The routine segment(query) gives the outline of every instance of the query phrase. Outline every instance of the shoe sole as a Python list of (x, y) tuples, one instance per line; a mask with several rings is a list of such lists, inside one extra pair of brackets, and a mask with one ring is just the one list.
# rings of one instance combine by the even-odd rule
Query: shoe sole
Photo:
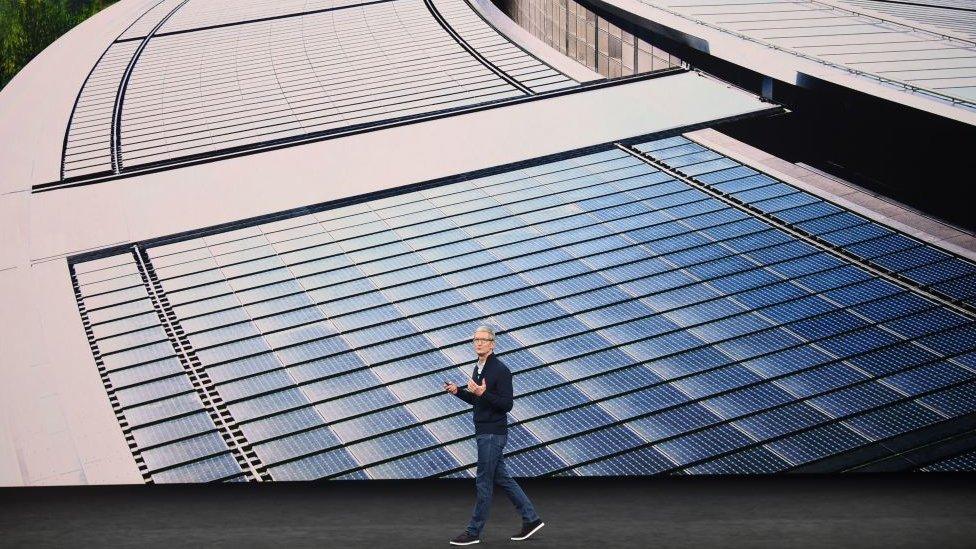
[(521, 541), (527, 539), (543, 527), (546, 525), (542, 522), (532, 530), (525, 535), (521, 537), (515, 537), (509, 538), (513, 541)]
[(452, 545), (459, 546), (473, 545), (474, 544), (480, 543), (480, 539), (468, 542), (458, 542), (452, 541), (448, 542)]

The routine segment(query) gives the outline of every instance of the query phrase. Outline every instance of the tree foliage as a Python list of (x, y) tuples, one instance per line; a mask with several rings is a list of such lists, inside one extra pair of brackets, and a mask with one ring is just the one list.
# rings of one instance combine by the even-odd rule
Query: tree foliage
[(17, 73), (20, 69), (57, 38), (107, 5), (112, 4), (116, 0), (0, 0), (0, 88), (6, 85)]

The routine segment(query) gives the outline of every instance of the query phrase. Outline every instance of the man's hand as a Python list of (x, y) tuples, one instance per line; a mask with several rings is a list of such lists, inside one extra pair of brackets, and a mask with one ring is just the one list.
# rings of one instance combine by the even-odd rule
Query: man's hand
[(457, 385), (452, 382), (445, 382), (444, 385), (445, 390), (449, 393), (453, 395), (457, 395), (458, 389)]
[(473, 393), (477, 396), (481, 396), (486, 390), (486, 380), (482, 380), (482, 383), (479, 385), (474, 383), (473, 380), (469, 380), (468, 387), (469, 391)]

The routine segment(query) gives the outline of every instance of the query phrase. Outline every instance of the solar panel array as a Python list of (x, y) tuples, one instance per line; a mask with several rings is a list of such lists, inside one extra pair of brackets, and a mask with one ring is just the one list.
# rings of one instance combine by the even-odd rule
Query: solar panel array
[(923, 467), (920, 470), (927, 472), (969, 472), (976, 471), (976, 450), (972, 450), (952, 457), (941, 460)]
[(113, 172), (116, 168), (113, 156), (113, 120), (121, 83), (133, 58), (137, 53), (141, 40), (185, 0), (144, 1), (146, 10), (124, 30), (117, 40), (108, 46), (91, 71), (78, 94), (66, 131), (61, 168), (61, 179), (91, 176)]
[[(473, 366), (472, 329), (485, 321), (500, 328), (496, 352), (512, 371), (517, 400), (510, 415), (509, 462), (514, 475), (643, 475), (659, 473), (764, 473), (792, 470), (909, 432), (914, 433), (976, 411), (976, 328), (971, 315), (931, 299), (927, 290), (881, 276), (777, 226), (758, 212), (774, 203), (755, 200), (749, 212), (635, 156), (641, 149), (717, 187), (747, 186), (766, 176), (702, 153), (681, 137), (639, 145), (629, 151), (613, 146), (440, 185), (340, 207), (309, 208), (282, 219), (142, 246), (113, 257), (73, 263), (83, 321), (90, 327), (96, 358), (110, 377), (105, 384), (136, 456), (145, 461), (145, 477), (156, 482), (264, 477), (277, 480), (396, 478), (470, 475), (476, 458), (469, 407), (440, 389), (444, 378), (462, 382)], [(795, 197), (769, 215), (807, 212), (802, 224), (848, 214)]]
[(873, 75), (895, 82), (934, 92), (945, 98), (953, 98), (968, 109), (976, 108), (976, 73), (974, 67), (976, 44), (970, 41), (950, 39), (926, 28), (882, 20), (843, 9), (843, 4), (835, 5), (810, 0), (745, 2), (738, 0), (640, 0), (646, 4), (663, 8), (680, 15), (770, 46)]
[(464, 0), (346, 0), (311, 2), (207, 2), (199, 0), (172, 2), (166, 0), (151, 8), (113, 43), (84, 86), (70, 123), (64, 154), (63, 178), (91, 176), (203, 157), (421, 117), (577, 86), (576, 82), (513, 44), (478, 16)]
[[(110, 391), (110, 399), (124, 429), (130, 446), (139, 448), (138, 462), (144, 470), (151, 471), (154, 482), (196, 482), (220, 479), (243, 479), (243, 471), (222, 436), (181, 361), (177, 345), (171, 340), (172, 332), (167, 332), (164, 319), (155, 306), (134, 255), (129, 253), (75, 265), (73, 269), (78, 295), (84, 295), (79, 304), (103, 382)], [(208, 456), (203, 461), (181, 464), (199, 453)], [(204, 433), (201, 437), (180, 440), (185, 434)], [(161, 429), (158, 425), (162, 420), (169, 428)], [(175, 395), (160, 401), (159, 395)]]
[(854, 257), (901, 279), (967, 308), (972, 312), (976, 311), (976, 265), (969, 261), (880, 225), (776, 179), (760, 173), (716, 152), (681, 137), (676, 137), (662, 142), (640, 145), (638, 150), (738, 203), (743, 204), (831, 247), (841, 249)]

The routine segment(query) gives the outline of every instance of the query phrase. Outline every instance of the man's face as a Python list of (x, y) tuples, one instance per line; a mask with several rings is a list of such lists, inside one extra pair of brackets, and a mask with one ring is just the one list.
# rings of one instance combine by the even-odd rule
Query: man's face
[(474, 333), (473, 341), (476, 354), (481, 358), (488, 356), (493, 351), (494, 345), (494, 338), (487, 332), (480, 331)]

